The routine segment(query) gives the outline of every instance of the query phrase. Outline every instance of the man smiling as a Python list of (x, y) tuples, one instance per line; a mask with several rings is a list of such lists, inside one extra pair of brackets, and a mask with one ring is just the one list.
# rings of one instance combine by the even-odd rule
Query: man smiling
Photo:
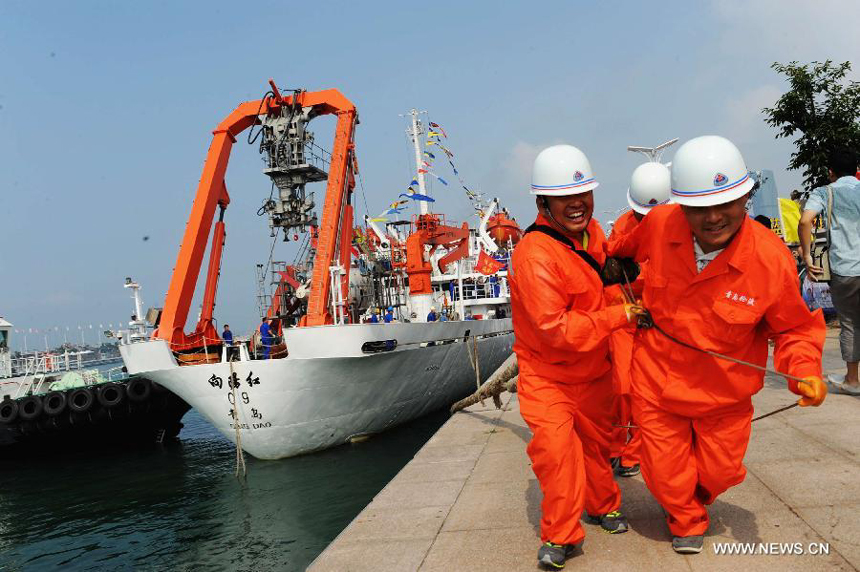
[(773, 339), (775, 368), (805, 382), (788, 381), (789, 390), (801, 395), (800, 406), (821, 405), (827, 390), (820, 377), (825, 328), (820, 311), (811, 314), (801, 298), (795, 264), (788, 249), (775, 234), (747, 217), (745, 205), (753, 185), (741, 154), (731, 142), (717, 135), (694, 138), (679, 148), (673, 160), (671, 182), (674, 205), (655, 207), (634, 230), (609, 244), (609, 253), (649, 261), (645, 273), (644, 303), (658, 328), (638, 330), (633, 360), (633, 413), (642, 435), (641, 472), (649, 489), (664, 508), (676, 553), (700, 553), (709, 522), (706, 507), (730, 487), (744, 481), (743, 459), (751, 433), (752, 395), (762, 389), (764, 373), (746, 365), (707, 355), (672, 340), (763, 366), (768, 358), (768, 339)]
[(606, 258), (604, 233), (593, 216), (593, 191), (598, 185), (585, 154), (571, 145), (557, 145), (543, 150), (534, 161), (532, 188), (539, 215), (513, 253), (511, 284), (514, 344), (519, 364), (518, 392), (521, 414), (534, 433), (527, 450), (544, 496), (542, 504), (541, 534), (543, 543), (538, 552), (539, 563), (550, 568), (561, 568), (586, 536), (579, 520), (584, 507), (591, 522), (614, 534), (628, 531), (627, 519), (619, 512), (621, 495), (608, 461), (613, 396), (608, 355), (610, 333), (630, 322), (639, 308), (630, 304), (606, 307), (600, 272)]

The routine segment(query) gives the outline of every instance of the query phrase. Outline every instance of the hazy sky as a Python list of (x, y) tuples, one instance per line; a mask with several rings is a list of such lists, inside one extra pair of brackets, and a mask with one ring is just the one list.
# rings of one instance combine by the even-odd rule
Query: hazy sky
[[(261, 97), (271, 76), (283, 87), (338, 88), (358, 106), (357, 152), (369, 208), (376, 215), (412, 178), (402, 113), (416, 106), (445, 128), (462, 177), (470, 184), (503, 201), (524, 225), (533, 218), (534, 204), (528, 193), (531, 162), (542, 147), (562, 141), (586, 151), (601, 185), (596, 192), (596, 215), (605, 223), (622, 206), (629, 176), (641, 158), (625, 151), (628, 144), (653, 145), (673, 137), (721, 134), (737, 143), (751, 169), (773, 168), (781, 195), (800, 185), (800, 173), (785, 171), (793, 146), (765, 126), (759, 109), (773, 103), (786, 86), (769, 67), (775, 61), (848, 60), (860, 53), (860, 3), (855, 1), (567, 2), (323, 2), (15, 2), (4, 0), (0, 10), (0, 313), (20, 328), (64, 328), (127, 320), (132, 305), (122, 284), (126, 275), (139, 280), (146, 305), (162, 305), (213, 128), (240, 102)], [(227, 213), (227, 238), (216, 317), (242, 333), (256, 324), (254, 265), (267, 259), (271, 243), (266, 220), (254, 215), (270, 188), (255, 149), (239, 139), (226, 178), (232, 201)], [(435, 185), (438, 208), (455, 220), (465, 220), (471, 212), (462, 189)], [(317, 142), (330, 149), (331, 120), (319, 120)], [(357, 195), (358, 216), (364, 215), (363, 198)]]

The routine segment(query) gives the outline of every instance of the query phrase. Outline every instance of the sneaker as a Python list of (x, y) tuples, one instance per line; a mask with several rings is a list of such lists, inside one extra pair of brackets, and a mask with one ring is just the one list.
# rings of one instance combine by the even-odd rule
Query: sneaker
[(627, 532), (630, 529), (626, 518), (620, 511), (616, 510), (606, 514), (594, 516), (589, 514), (586, 519), (586, 522), (593, 524), (599, 524), (603, 529), (605, 531), (611, 534), (615, 534)]
[(704, 536), (702, 535), (696, 535), (681, 537), (677, 536), (673, 537), (672, 544), (673, 549), (676, 553), (683, 554), (696, 554), (701, 552), (703, 548)]
[(640, 466), (638, 463), (630, 467), (628, 467), (621, 465), (615, 469), (615, 475), (622, 477), (633, 477), (640, 474)]
[(832, 374), (828, 376), (828, 382), (840, 393), (857, 396), (860, 395), (860, 387), (856, 387), (846, 384), (846, 375), (836, 375)]
[(569, 544), (565, 545), (556, 544), (549, 542), (545, 542), (540, 548), (538, 554), (538, 562), (546, 568), (553, 569), (560, 569), (564, 568), (566, 560), (573, 556), (578, 545)]

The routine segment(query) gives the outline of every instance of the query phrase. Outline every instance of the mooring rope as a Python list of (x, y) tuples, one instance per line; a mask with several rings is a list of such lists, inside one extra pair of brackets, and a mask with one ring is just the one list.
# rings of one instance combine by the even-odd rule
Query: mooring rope
[[(476, 387), (479, 391), (481, 386), (480, 381), (480, 376), (478, 360), (477, 345), (477, 336), (470, 336), (468, 332), (467, 333), (463, 341), (466, 347), (470, 364), (476, 374)], [(473, 339), (473, 347), (470, 347), (469, 342), (470, 337)], [(484, 405), (484, 401), (482, 397), (481, 402), (482, 406)]]
[(242, 478), (246, 477), (247, 470), (241, 443), (241, 435), (238, 411), (239, 402), (236, 397), (236, 384), (234, 381), (233, 361), (229, 361), (230, 376), (228, 382), (230, 385), (233, 398), (233, 406), (232, 410), (233, 416), (234, 426), (236, 434), (236, 466), (235, 475), (238, 479), (240, 476), (240, 469)]
[[(810, 385), (805, 379), (778, 371), (770, 368), (742, 360), (713, 351), (701, 348), (674, 337), (661, 328), (654, 320), (650, 312), (645, 308), (645, 315), (640, 317), (638, 327), (643, 327), (647, 329), (653, 328), (669, 340), (681, 346), (721, 359), (786, 378), (803, 384)], [(622, 268), (625, 284), (620, 285), (625, 298), (632, 304), (637, 304), (627, 272)], [(796, 401), (795, 403), (756, 417), (750, 421), (754, 422), (800, 405)], [(639, 428), (634, 426), (612, 425), (621, 428)]]

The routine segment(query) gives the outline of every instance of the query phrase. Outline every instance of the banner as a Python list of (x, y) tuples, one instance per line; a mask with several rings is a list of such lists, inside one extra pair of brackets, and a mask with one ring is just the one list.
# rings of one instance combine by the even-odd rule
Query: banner
[(504, 265), (503, 263), (491, 257), (481, 248), (477, 262), (475, 266), (475, 270), (480, 273), (488, 276), (496, 274)]
[(799, 243), (798, 226), (801, 215), (800, 205), (796, 202), (788, 198), (779, 198), (779, 205), (785, 242), (790, 243)]
[(401, 193), (400, 197), (401, 196), (407, 197), (414, 200), (421, 201), (431, 202), (435, 202), (434, 198), (418, 193), (413, 193), (409, 194)]

